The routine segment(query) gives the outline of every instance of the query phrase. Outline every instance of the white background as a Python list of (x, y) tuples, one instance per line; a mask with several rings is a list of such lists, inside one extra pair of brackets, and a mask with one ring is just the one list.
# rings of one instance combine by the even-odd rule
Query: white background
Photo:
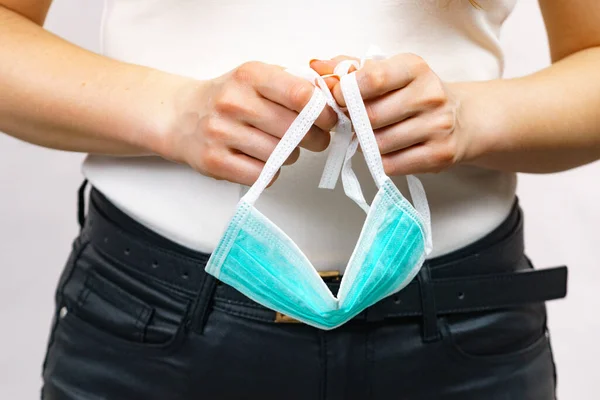
[[(76, 218), (76, 190), (81, 180), (80, 169), (81, 155), (47, 150), (23, 143), (0, 134), (0, 399), (15, 400), (39, 398), (40, 373), (53, 306), (53, 290), (77, 231)], [(520, 175), (518, 192), (526, 215), (527, 251), (538, 268), (568, 263), (570, 270), (569, 294), (567, 300), (549, 303), (549, 318), (559, 377), (559, 398), (570, 400), (594, 400), (599, 398), (600, 322), (599, 314), (600, 304), (600, 258), (595, 254), (600, 242), (599, 228), (600, 218), (600, 162), (568, 172), (542, 176)], [(549, 64), (546, 36), (536, 0), (520, 0), (516, 10), (505, 26), (503, 41), (507, 54), (506, 77), (528, 74)], [(82, 46), (98, 52), (99, 26), (103, 2), (98, 0), (55, 0), (46, 25), (52, 31)]]

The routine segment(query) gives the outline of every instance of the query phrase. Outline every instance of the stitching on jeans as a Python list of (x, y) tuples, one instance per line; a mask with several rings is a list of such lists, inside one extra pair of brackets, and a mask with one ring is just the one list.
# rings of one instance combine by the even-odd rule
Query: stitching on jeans
[(55, 290), (55, 302), (56, 300), (53, 322), (51, 328), (44, 358), (42, 365), (42, 371), (46, 370), (49, 353), (49, 349), (53, 346), (55, 339), (55, 335), (59, 325), (60, 321), (59, 313), (61, 308), (67, 305), (65, 301), (64, 291), (67, 285), (71, 280), (76, 267), (77, 262), (81, 256), (83, 252), (90, 242), (89, 240), (84, 240), (84, 231), (81, 229), (79, 236), (74, 240), (71, 251), (68, 258)]
[[(109, 280), (98, 273), (94, 270), (91, 270), (88, 275), (84, 284), (87, 287), (99, 297), (119, 310), (133, 317), (134, 311), (139, 318), (140, 309), (151, 308), (151, 306), (141, 299), (122, 288), (116, 283)], [(106, 291), (112, 291), (113, 296)], [(97, 287), (98, 284), (103, 285), (102, 287)]]
[[(146, 321), (151, 312), (151, 309), (147, 308), (141, 308), (136, 319), (135, 325), (138, 330), (135, 334), (139, 335), (139, 339), (142, 343), (144, 340), (144, 335), (147, 327), (148, 321)], [(142, 315), (143, 316), (143, 320), (145, 321), (142, 321)]]
[(143, 314), (145, 310), (142, 308), (140, 308), (137, 313), (136, 319), (134, 325), (136, 329), (134, 333), (135, 337), (140, 341), (142, 341), (141, 322), (141, 318), (142, 312)]
[(214, 299), (215, 303), (220, 303), (238, 305), (257, 309), (262, 310), (267, 310), (266, 308), (258, 304), (243, 301), (224, 298), (222, 297), (215, 297)]
[(191, 307), (192, 315), (187, 322), (193, 331), (198, 333), (203, 334), (210, 312), (210, 307), (213, 302), (214, 294), (216, 289), (217, 279), (207, 274), (206, 274), (203, 280), (199, 291), (194, 302)]
[(270, 322), (274, 323), (274, 318), (268, 318), (259, 316), (255, 314), (247, 313), (242, 311), (232, 310), (221, 307), (214, 305), (214, 309), (225, 313), (237, 316), (244, 317), (261, 321), (266, 322)]
[(77, 307), (80, 308), (85, 304), (90, 293), (90, 288), (84, 285), (84, 286), (81, 290), (78, 296), (76, 303)]

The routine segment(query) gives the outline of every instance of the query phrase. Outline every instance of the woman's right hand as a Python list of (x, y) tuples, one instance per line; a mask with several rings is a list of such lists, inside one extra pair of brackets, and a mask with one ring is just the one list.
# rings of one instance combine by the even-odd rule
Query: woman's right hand
[[(0, 131), (25, 141), (49, 148), (97, 154), (128, 156), (158, 155), (164, 158), (189, 165), (204, 175), (248, 185), (256, 181), (267, 159), (292, 122), (311, 98), (314, 88), (310, 82), (284, 71), (281, 67), (255, 62), (247, 63), (214, 80), (201, 81), (109, 58), (81, 49), (44, 30), (41, 26), (50, 2), (8, 2), (11, 6), (3, 7), (7, 0), (0, 0), (0, 115)], [(312, 151), (324, 150), (329, 142), (329, 131), (336, 123), (336, 114), (328, 106), (300, 145)], [(300, 154), (297, 149), (287, 162), (293, 163)]]
[[(251, 186), (257, 179), (265, 163), (283, 135), (310, 99), (315, 87), (304, 79), (288, 73), (282, 67), (256, 62), (248, 62), (216, 79), (200, 82), (178, 92), (176, 102), (176, 120), (161, 142), (158, 152), (162, 157), (187, 164), (207, 176)], [(330, 142), (329, 132), (338, 120), (335, 113), (328, 105), (300, 144), (309, 151), (324, 151)], [(299, 158), (299, 149), (295, 149), (285, 164), (293, 164)]]

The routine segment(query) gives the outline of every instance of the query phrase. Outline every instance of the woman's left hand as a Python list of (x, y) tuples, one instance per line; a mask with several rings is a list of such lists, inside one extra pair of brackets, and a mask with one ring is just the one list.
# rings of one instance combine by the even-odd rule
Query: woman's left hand
[[(413, 54), (400, 54), (384, 60), (368, 60), (361, 69), (356, 72), (356, 77), (382, 157), (385, 170), (388, 175), (401, 175), (430, 172), (440, 172), (466, 159), (472, 140), (461, 130), (459, 114), (460, 104), (454, 93), (440, 79), (423, 59)], [(352, 57), (342, 56), (329, 60), (311, 60), (311, 67), (321, 75), (332, 74), (336, 65), (343, 60)], [(333, 89), (334, 97), (340, 106), (346, 107), (340, 85), (336, 84)]]

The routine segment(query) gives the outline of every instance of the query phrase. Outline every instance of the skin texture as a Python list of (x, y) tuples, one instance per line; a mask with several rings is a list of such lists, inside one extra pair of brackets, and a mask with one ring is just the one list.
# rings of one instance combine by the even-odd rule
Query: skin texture
[[(188, 108), (190, 103), (186, 101), (180, 105), (184, 116), (175, 130), (178, 135), (167, 135), (165, 142), (161, 147), (177, 161), (185, 162), (204, 174), (219, 179), (225, 179), (249, 185), (255, 181), (284, 133), (311, 98), (314, 88), (309, 82), (285, 72), (282, 68), (257, 62), (249, 62), (217, 79), (205, 82), (201, 90), (192, 92), (192, 107)], [(308, 150), (323, 151), (328, 147), (330, 137), (329, 131), (337, 121), (337, 115), (328, 106), (321, 114), (300, 145)], [(297, 148), (285, 164), (294, 163), (300, 155)]]
[[(78, 48), (41, 28), (51, 0), (0, 0), (0, 60), (10, 60), (0, 63), (0, 130), (23, 140), (43, 146), (66, 150), (121, 155), (157, 154), (167, 159), (188, 164), (206, 176), (247, 184), (254, 181), (285, 128), (308, 101), (313, 88), (310, 83), (286, 73), (280, 67), (254, 62), (247, 63), (212, 81), (199, 81), (109, 59)], [(499, 170), (543, 173), (561, 171), (600, 159), (600, 80), (596, 79), (600, 65), (600, 2), (593, 0), (575, 0), (567, 2), (540, 0), (551, 46), (553, 65), (532, 75), (516, 79), (481, 82), (442, 82), (422, 59), (415, 55), (400, 54), (383, 61), (370, 61), (356, 74), (383, 156), (386, 172), (391, 175), (424, 172), (440, 172), (460, 162)], [(302, 146), (315, 151), (323, 150), (329, 142), (329, 130), (335, 122), (333, 110), (326, 108)], [(333, 60), (315, 61), (310, 65), (321, 74), (330, 74), (342, 56)], [(337, 81), (332, 77), (327, 81), (340, 105), (345, 104)], [(289, 164), (297, 159), (297, 152), (290, 157)]]
[[(50, 2), (22, 2), (2, 0), (0, 8), (0, 60), (10, 60), (0, 63), (0, 131), (37, 145), (64, 150), (119, 155), (143, 155), (156, 154), (173, 161), (190, 165), (204, 175), (249, 185), (255, 181), (281, 136), (311, 98), (314, 88), (310, 82), (285, 72), (282, 67), (256, 62), (246, 63), (213, 80), (199, 81), (140, 66), (120, 62), (86, 51), (55, 36), (40, 27)], [(322, 151), (328, 146), (331, 129), (338, 120), (332, 108), (326, 107), (301, 145), (311, 151)], [(286, 163), (292, 163), (300, 156), (296, 149)]]
[[(464, 163), (505, 171), (543, 173), (561, 171), (600, 159), (600, 82), (597, 78), (600, 68), (600, 26), (596, 23), (600, 18), (600, 2), (589, 0), (562, 2), (543, 0), (540, 3), (547, 27), (553, 62), (552, 66), (529, 76), (516, 79), (481, 82), (446, 83), (440, 80), (423, 59), (411, 54), (401, 54), (382, 61), (367, 61), (362, 69), (355, 73), (382, 154), (386, 172), (391, 175), (442, 171), (458, 163)], [(330, 74), (339, 61), (353, 57), (340, 56), (330, 60), (315, 60), (310, 65), (320, 74)], [(345, 104), (338, 84), (333, 91), (338, 104)]]

